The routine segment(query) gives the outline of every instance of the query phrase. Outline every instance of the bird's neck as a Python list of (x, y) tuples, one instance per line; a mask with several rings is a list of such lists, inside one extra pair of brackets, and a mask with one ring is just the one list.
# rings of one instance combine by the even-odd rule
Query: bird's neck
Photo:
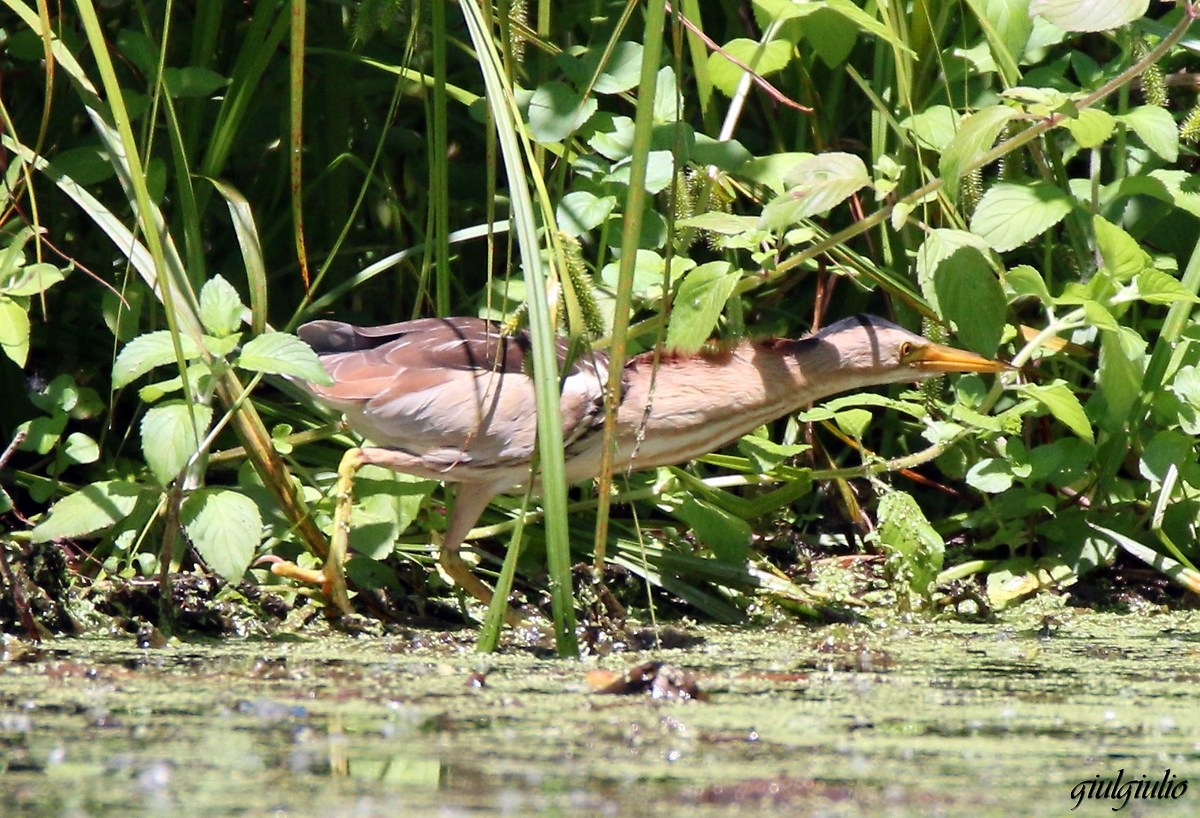
[(818, 375), (839, 372), (837, 351), (832, 345), (809, 341), (774, 340), (762, 342), (743, 342), (719, 352), (690, 355), (663, 355), (656, 368), (651, 352), (632, 359), (627, 367), (627, 387), (618, 418), (621, 462), (637, 469), (688, 461), (742, 436), (761, 425), (830, 394), (860, 385), (845, 369), (835, 383)]

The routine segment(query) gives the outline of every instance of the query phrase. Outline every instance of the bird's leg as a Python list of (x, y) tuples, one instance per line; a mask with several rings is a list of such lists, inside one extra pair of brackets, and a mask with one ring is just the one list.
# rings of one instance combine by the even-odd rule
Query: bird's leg
[(352, 609), (349, 600), (344, 569), (348, 547), (353, 498), (353, 486), (356, 473), (367, 461), (361, 448), (355, 447), (347, 450), (340, 461), (335, 489), (335, 509), (329, 555), (323, 567), (323, 591), (336, 607), (344, 613), (351, 613)]
[[(467, 534), (475, 524), (495, 493), (491, 487), (472, 483), (459, 483), (454, 504), (440, 547), (439, 562), (444, 572), (459, 586), (486, 605), (490, 605), (493, 597), (493, 590), (475, 576), (461, 557), (460, 547)], [(512, 608), (506, 605), (505, 622), (514, 628), (527, 624), (525, 618)]]

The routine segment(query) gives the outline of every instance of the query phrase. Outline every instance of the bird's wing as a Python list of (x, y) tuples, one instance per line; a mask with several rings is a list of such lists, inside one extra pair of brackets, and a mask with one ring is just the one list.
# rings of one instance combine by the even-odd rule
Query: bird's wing
[[(321, 401), (344, 412), (351, 427), (380, 446), (403, 449), (445, 468), (466, 463), (508, 465), (531, 457), (536, 431), (534, 387), (529, 375), (531, 354), (527, 335), (502, 336), (497, 326), (481, 319), (464, 318), (424, 319), (379, 327), (363, 328), (323, 320), (300, 327), (299, 335), (315, 349), (335, 383), (330, 386), (309, 386)], [(565, 438), (577, 438), (593, 426), (601, 400), (601, 384), (607, 373), (605, 356), (591, 353), (574, 361), (564, 380), (560, 406)], [(564, 338), (558, 344), (560, 367), (568, 354)]]

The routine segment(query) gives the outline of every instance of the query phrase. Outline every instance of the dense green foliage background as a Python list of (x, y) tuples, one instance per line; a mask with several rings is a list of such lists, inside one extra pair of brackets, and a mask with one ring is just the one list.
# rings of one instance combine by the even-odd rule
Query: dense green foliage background
[[(6, 0), (0, 6), (0, 66), (5, 186), (0, 198), (0, 437), (16, 442), (0, 469), (5, 547), (61, 541), (81, 578), (150, 575), (200, 559), (225, 579), (279, 582), (252, 560), (265, 554), (316, 562), (330, 521), (332, 469), (349, 438), (320, 426), (320, 414), (276, 375), (320, 376), (311, 353), (285, 331), (314, 316), (377, 324), (430, 314), (528, 315), (539, 339), (553, 327), (629, 353), (661, 343), (692, 350), (711, 336), (798, 334), (856, 311), (874, 311), (1022, 368), (994, 387), (971, 375), (898, 396), (851, 395), (779, 424), (698, 465), (623, 479), (606, 542), (610, 560), (717, 619), (736, 619), (761, 593), (801, 608), (848, 600), (845, 590), (808, 584), (809, 560), (868, 547), (886, 556), (887, 600), (915, 608), (945, 598), (952, 580), (981, 576), (986, 605), (1002, 606), (1046, 586), (1063, 587), (1127, 550), (1196, 590), (1200, 329), (1193, 316), (1200, 280), (1194, 67), (1198, 45), (1192, 3), (956, 0), (630, 4), (319, 2), (45, 4)], [(424, 596), (433, 532), (443, 524), (443, 489), (428, 482), (369, 470), (360, 482), (350, 574), (359, 585)], [(514, 525), (528, 499), (498, 500), (481, 541), (499, 546), (513, 528), (527, 543), (516, 564), (533, 599), (544, 584), (544, 529), (557, 587), (594, 538), (596, 494), (586, 486), (568, 517), (553, 453), (545, 456), (547, 525)], [(571, 622), (561, 597), (554, 604), (560, 631)], [(555, 378), (541, 367), (542, 391), (552, 399)]]

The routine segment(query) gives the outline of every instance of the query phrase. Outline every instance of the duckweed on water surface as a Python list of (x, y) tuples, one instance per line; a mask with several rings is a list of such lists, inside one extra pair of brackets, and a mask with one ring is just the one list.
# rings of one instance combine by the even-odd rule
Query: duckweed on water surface
[[(699, 629), (704, 642), (688, 649), (625, 654), (581, 662), (542, 659), (518, 649), (483, 658), (470, 650), (474, 635), (187, 643), (140, 651), (128, 640), (58, 640), (35, 651), (10, 642), (0, 673), (0, 814), (27, 816), (253, 815), (312, 816), (483, 815), (826, 815), (1194, 815), (1200, 807), (1200, 710), (1195, 705), (1200, 653), (1200, 615), (1194, 612), (1137, 616), (1064, 611), (1051, 620), (1013, 613), (998, 623)], [(621, 671), (654, 658), (690, 671), (709, 701), (655, 701), (646, 696), (596, 695), (584, 680), (591, 669)], [(1175, 797), (1150, 797), (1149, 785), (1171, 775)], [(1122, 787), (1098, 787), (1121, 774)]]

